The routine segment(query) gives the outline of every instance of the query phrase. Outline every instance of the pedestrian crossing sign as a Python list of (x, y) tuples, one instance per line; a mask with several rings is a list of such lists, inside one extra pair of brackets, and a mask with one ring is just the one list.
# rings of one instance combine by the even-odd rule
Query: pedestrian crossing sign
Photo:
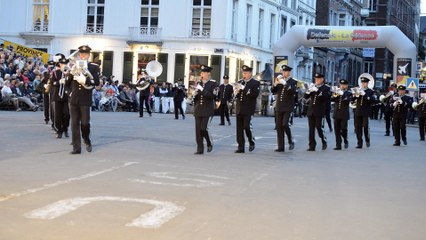
[(411, 90), (418, 91), (419, 89), (419, 79), (417, 78), (408, 78), (406, 84), (407, 90)]

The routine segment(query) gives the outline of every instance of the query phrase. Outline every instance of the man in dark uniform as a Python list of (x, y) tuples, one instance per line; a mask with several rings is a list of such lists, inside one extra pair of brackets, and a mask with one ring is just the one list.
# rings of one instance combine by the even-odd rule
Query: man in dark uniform
[(425, 141), (426, 122), (426, 97), (424, 97), (420, 99), (416, 108), (418, 112), (419, 130), (420, 137), (420, 141)]
[(183, 119), (185, 119), (185, 114), (182, 107), (182, 103), (184, 99), (186, 94), (185, 87), (181, 78), (179, 78), (177, 83), (175, 83), (174, 90), (175, 94), (173, 99), (174, 105), (174, 107), (175, 119), (179, 119), (179, 110), (181, 114)]
[(386, 129), (385, 136), (390, 136), (390, 129), (392, 125), (392, 132), (394, 136), (394, 131), (392, 122), (393, 110), (392, 101), (393, 97), (396, 93), (395, 94), (396, 84), (394, 83), (392, 83), (388, 90), (387, 94), (386, 95), (382, 100), (382, 101), (384, 105), (384, 113), (385, 125)]
[(245, 144), (244, 131), (246, 135), (249, 142), (249, 151), (253, 151), (255, 148), (255, 140), (252, 134), (251, 127), (251, 118), (255, 111), (256, 105), (256, 101), (260, 91), (260, 82), (252, 78), (252, 68), (245, 65), (242, 66), (243, 75), (243, 79), (239, 81), (240, 85), (240, 89), (235, 89), (234, 94), (236, 97), (236, 132), (237, 138), (238, 148), (235, 153), (245, 153)]
[(144, 76), (142, 76), (138, 83), (141, 83), (145, 81), (149, 81), (150, 82), (148, 86), (144, 89), (141, 89), (139, 92), (139, 104), (140, 102), (139, 111), (139, 115), (142, 119), (143, 116), (144, 107), (144, 103), (145, 105), (146, 110), (150, 117), (151, 115), (152, 117), (151, 105), (150, 107), (149, 100), (151, 85), (154, 83), (152, 79), (151, 79), (146, 75)]
[(309, 88), (306, 92), (304, 96), (305, 99), (310, 99), (310, 105), (307, 113), (309, 125), (309, 147), (306, 151), (315, 151), (316, 146), (315, 133), (316, 128), (318, 135), (322, 141), (322, 150), (325, 150), (327, 147), (327, 140), (323, 133), (322, 124), (322, 120), (325, 115), (326, 111), (326, 105), (329, 100), (330, 90), (328, 86), (324, 84), (324, 75), (317, 73), (315, 76), (315, 85)]
[(277, 140), (278, 148), (274, 151), (279, 152), (285, 152), (285, 143), (284, 139), (286, 134), (288, 139), (289, 147), (290, 151), (294, 149), (294, 142), (292, 138), (291, 129), (289, 123), (290, 118), (292, 114), (295, 104), (295, 97), (297, 93), (297, 83), (291, 76), (291, 72), (292, 68), (284, 64), (281, 68), (282, 74), (276, 78), (271, 90), (274, 95), (276, 94), (275, 119), (277, 135)]
[[(90, 109), (92, 105), (92, 87), (99, 85), (99, 66), (93, 63), (87, 63), (87, 68), (85, 71), (91, 72), (88, 74), (69, 75), (67, 82), (71, 89), (69, 102), (70, 102), (71, 123), (72, 127), (72, 138), (73, 150), (70, 154), (81, 154), (81, 137), (82, 137), (86, 146), (86, 150), (91, 153), (92, 149), (92, 144), (90, 138)], [(83, 45), (78, 48), (80, 59), (87, 61), (89, 60), (91, 48), (87, 45)], [(72, 68), (70, 72), (74, 72)]]
[(333, 116), (334, 120), (334, 126), (336, 141), (336, 146), (333, 150), (342, 150), (341, 142), (342, 144), (342, 136), (344, 141), (344, 148), (347, 149), (348, 147), (348, 131), (349, 109), (349, 105), (352, 98), (352, 94), (348, 90), (348, 81), (343, 79), (339, 81), (340, 85), (340, 91), (334, 92), (331, 97), (331, 101), (335, 103)]
[(49, 88), (47, 86), (49, 82), (51, 69), (50, 70), (50, 66), (54, 67), (54, 63), (53, 61), (49, 61), (47, 70), (43, 72), (43, 77), (40, 84), (41, 89), (40, 93), (44, 94), (43, 95), (43, 103), (44, 119), (46, 124), (48, 124), (49, 120), (52, 120), (52, 124), (53, 122), (53, 118), (51, 117), (50, 104), (50, 93), (47, 88)]
[(54, 101), (55, 126), (57, 130), (57, 138), (62, 138), (62, 134), (65, 134), (65, 137), (69, 137), (68, 133), (68, 129), (70, 121), (70, 117), (68, 103), (68, 92), (65, 86), (65, 75), (63, 72), (66, 66), (69, 61), (63, 54), (57, 53), (54, 58), (56, 61), (56, 67), (51, 73), (50, 80), (51, 78), (52, 98), (53, 103)]
[(224, 83), (219, 86), (218, 100), (220, 101), (220, 105), (219, 109), (220, 115), (220, 124), (218, 125), (225, 125), (225, 116), (229, 126), (230, 125), (231, 125), (229, 114), (228, 102), (232, 101), (233, 87), (229, 83), (229, 78), (228, 74), (223, 76)]
[(371, 81), (367, 78), (363, 77), (361, 79), (361, 85), (359, 93), (353, 94), (353, 100), (355, 101), (356, 105), (354, 118), (355, 126), (355, 130), (357, 138), (357, 144), (356, 148), (360, 149), (363, 145), (363, 132), (365, 137), (366, 147), (370, 147), (369, 123), (369, 118), (371, 110), (371, 104), (375, 102), (374, 95), (374, 91), (368, 88), (368, 82)]
[(214, 92), (217, 85), (215, 81), (211, 80), (211, 76), (210, 73), (212, 69), (211, 67), (205, 65), (201, 65), (201, 81), (196, 85), (195, 90), (193, 94), (195, 94), (194, 101), (195, 132), (197, 145), (197, 150), (194, 154), (204, 154), (204, 146), (203, 139), (205, 139), (207, 144), (207, 152), (211, 152), (213, 148), (212, 142), (209, 135), (208, 130), (208, 125), (210, 121), (210, 117), (214, 115), (215, 101), (215, 96)]
[(402, 85), (397, 86), (398, 94), (394, 96), (392, 105), (394, 108), (393, 115), (393, 119), (395, 143), (394, 142), (393, 146), (400, 146), (401, 137), (404, 145), (407, 145), (406, 130), (406, 119), (408, 110), (412, 104), (412, 98), (406, 94), (406, 86)]

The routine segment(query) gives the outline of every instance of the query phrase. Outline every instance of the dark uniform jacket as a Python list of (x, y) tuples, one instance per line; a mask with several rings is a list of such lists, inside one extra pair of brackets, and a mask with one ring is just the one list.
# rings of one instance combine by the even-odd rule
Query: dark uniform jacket
[(425, 118), (426, 116), (426, 102), (423, 103), (418, 105), (417, 109), (418, 113), (418, 117), (421, 118)]
[[(70, 75), (67, 81), (67, 85), (69, 85), (71, 90), (70, 95), (70, 101), (71, 105), (85, 106), (89, 106), (89, 108), (92, 104), (92, 89), (87, 89), (85, 88), (80, 84), (76, 81), (74, 81), (74, 79), (72, 75)], [(93, 80), (89, 79), (91, 78), (86, 78), (86, 82), (85, 85), (88, 86), (95, 86), (99, 85), (99, 66), (93, 63), (89, 63), (88, 65), (88, 69), (91, 74), (92, 74), (93, 78)]]
[(184, 85), (179, 85), (179, 87), (174, 87), (175, 94), (174, 97), (174, 101), (183, 101), (185, 97), (185, 89)]
[(141, 96), (145, 96), (145, 97), (150, 95), (150, 91), (151, 85), (155, 82), (152, 80), (150, 80), (150, 82), (149, 86), (144, 89), (145, 90), (140, 90), (140, 94)]
[(204, 87), (203, 91), (197, 90), (198, 92), (194, 99), (194, 116), (197, 117), (209, 117), (214, 115), (215, 102), (215, 98), (214, 91), (217, 85), (215, 81), (209, 80), (204, 85), (201, 81), (200, 85)]
[[(412, 102), (413, 102), (411, 97), (407, 95), (405, 95), (401, 97), (401, 99), (403, 103), (398, 105), (395, 107), (394, 108), (393, 114), (393, 118), (401, 118), (405, 119), (407, 115), (409, 107), (410, 108), (412, 104)], [(396, 95), (397, 98), (400, 95)]]
[(331, 101), (335, 103), (334, 108), (333, 118), (338, 119), (343, 119), (348, 120), (349, 118), (349, 105), (352, 99), (352, 94), (351, 92), (346, 90), (346, 91), (343, 92), (343, 95), (339, 95), (335, 97), (334, 95), (331, 97)]
[(307, 116), (321, 117), (325, 116), (328, 100), (329, 102), (330, 89), (331, 88), (324, 84), (322, 86), (318, 87), (318, 91), (307, 94), (305, 92), (304, 98), (306, 99), (310, 99), (310, 105), (308, 109)]
[(295, 104), (295, 100), (297, 92), (297, 83), (294, 79), (290, 78), (289, 78), (286, 85), (279, 84), (275, 86), (273, 86), (271, 90), (274, 95), (276, 94), (276, 102), (275, 111), (278, 112), (284, 112), (293, 111)]
[(386, 98), (385, 99), (383, 104), (384, 104), (386, 114), (387, 113), (391, 113), (392, 115), (393, 109), (392, 103), (393, 101), (393, 96), (397, 95), (395, 93)]
[[(60, 69), (56, 69), (51, 72), (50, 81), (51, 79), (51, 87), (53, 92), (52, 95), (52, 101), (67, 101), (68, 97), (67, 95), (68, 93), (65, 88), (64, 91), (63, 98), (62, 98), (59, 96), (60, 86), (59, 80), (63, 77), (63, 73)], [(63, 87), (66, 88), (65, 84)]]
[(221, 102), (221, 103), (225, 103), (232, 100), (233, 88), (233, 86), (229, 84), (228, 83), (225, 87), (225, 84), (221, 84), (219, 87), (218, 100), (222, 101)]
[(365, 95), (361, 95), (357, 97), (353, 96), (353, 98), (356, 104), (355, 114), (356, 116), (365, 117), (369, 117), (370, 115), (372, 102), (373, 104), (375, 101), (374, 95), (374, 91), (370, 89), (366, 89), (365, 91)]
[(253, 115), (255, 111), (256, 105), (256, 101), (260, 91), (260, 82), (255, 80), (252, 77), (250, 80), (246, 82), (244, 80), (243, 85), (245, 82), (245, 86), (244, 90), (241, 90), (237, 93), (236, 98), (236, 114), (243, 115)]

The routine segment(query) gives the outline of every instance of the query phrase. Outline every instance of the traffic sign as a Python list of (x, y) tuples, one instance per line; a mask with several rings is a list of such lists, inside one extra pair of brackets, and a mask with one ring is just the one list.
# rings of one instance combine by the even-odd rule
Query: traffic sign
[(417, 78), (408, 78), (406, 84), (407, 90), (411, 90), (418, 91), (419, 89), (419, 79)]

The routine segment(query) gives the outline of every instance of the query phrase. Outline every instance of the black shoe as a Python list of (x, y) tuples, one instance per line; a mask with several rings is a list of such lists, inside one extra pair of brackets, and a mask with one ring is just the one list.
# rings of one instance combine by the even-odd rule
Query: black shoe
[(90, 144), (86, 144), (86, 151), (88, 152), (92, 152), (92, 145)]
[(184, 116), (183, 114), (182, 119), (185, 120), (185, 115)]
[(370, 142), (366, 142), (366, 147), (369, 148), (370, 146)]
[(224, 123), (220, 123), (219, 125), (226, 125)]
[(315, 151), (315, 148), (308, 148), (307, 151)]
[(68, 139), (69, 135), (67, 131), (66, 130), (64, 133), (65, 137), (67, 137)]
[(394, 143), (393, 146), (400, 146), (400, 143)]
[(45, 120), (45, 124), (48, 124), (49, 122), (49, 120)]
[(175, 118), (173, 119), (178, 120), (180, 118)]
[(331, 132), (333, 132), (333, 129), (331, 128), (328, 130)]
[(322, 146), (322, 150), (326, 150), (327, 148), (327, 144), (325, 142)]
[(289, 150), (293, 150), (294, 148), (294, 142), (291, 142), (289, 148)]
[(149, 113), (149, 116), (152, 117), (152, 113)]
[(273, 151), (278, 152), (284, 152), (284, 149), (276, 149)]
[(62, 139), (62, 133), (58, 133), (56, 138), (60, 139), (61, 137)]
[(357, 149), (361, 149), (362, 147), (362, 145), (357, 145), (356, 147)]
[(387, 133), (383, 136), (391, 136), (389, 135), (391, 134)]
[(143, 116), (141, 115), (138, 117), (143, 118)]
[(407, 145), (407, 140), (403, 140), (403, 144), (406, 145)]
[(81, 154), (81, 150), (74, 150), (69, 153), (71, 154)]
[(344, 147), (346, 150), (349, 146), (349, 145), (348, 142), (344, 143)]
[(255, 149), (255, 145), (253, 142), (253, 144), (249, 146), (249, 150), (250, 152), (254, 150)]
[(236, 150), (235, 153), (244, 153), (244, 150)]
[(340, 147), (337, 147), (333, 148), (333, 150), (342, 150), (342, 148)]
[(425, 141), (425, 139), (423, 138), (421, 138), (420, 141)]
[(204, 153), (202, 151), (198, 151), (193, 154), (198, 155), (200, 155)]
[(207, 152), (211, 152), (213, 148), (213, 147), (214, 146), (210, 145), (208, 146), (207, 147)]
[(228, 126), (232, 125), (231, 124), (230, 120), (229, 122), (228, 120)]

